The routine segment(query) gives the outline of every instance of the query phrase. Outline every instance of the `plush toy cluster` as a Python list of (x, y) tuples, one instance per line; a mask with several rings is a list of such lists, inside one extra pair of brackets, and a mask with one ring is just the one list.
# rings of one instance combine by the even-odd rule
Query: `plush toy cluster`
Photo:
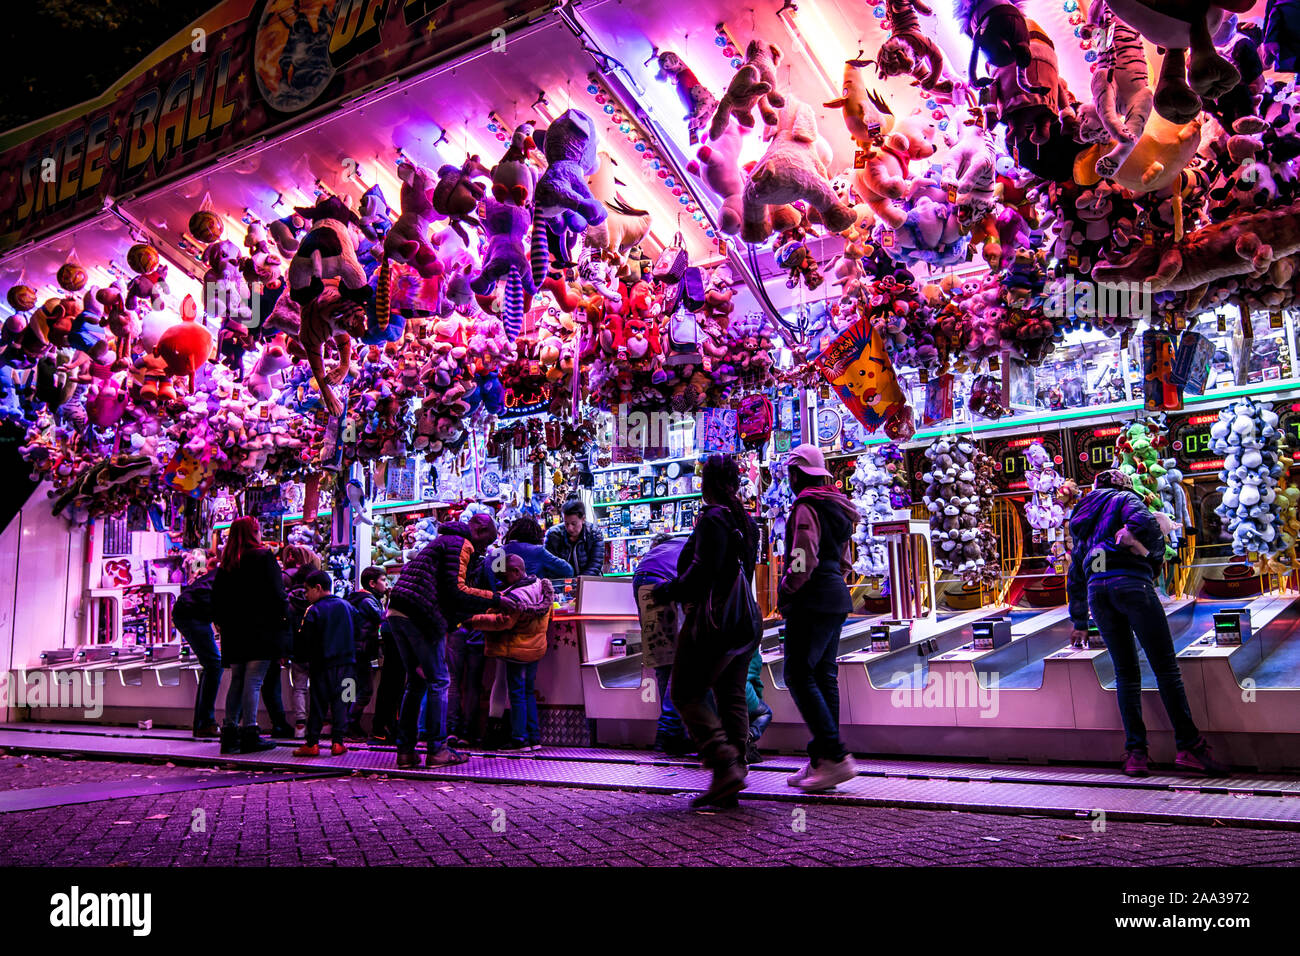
[[(1215, 511), (1224, 519), (1227, 533), (1231, 535), (1234, 554), (1254, 557), (1270, 557), (1286, 547), (1286, 535), (1291, 534), (1282, 515), (1283, 503), (1279, 501), (1278, 488), (1283, 469), (1277, 413), (1249, 399), (1241, 399), (1220, 411), (1218, 420), (1211, 426), (1211, 449), (1224, 457), (1224, 468), (1218, 475), (1224, 484), (1221, 503)], [(1290, 495), (1282, 495), (1291, 509)]]
[(911, 501), (904, 478), (902, 463), (903, 453), (895, 444), (874, 445), (871, 451), (859, 457), (849, 480), (850, 497), (859, 514), (859, 523), (853, 536), (856, 549), (855, 571), (862, 575), (876, 577), (884, 576), (888, 570), (887, 552), (883, 542), (874, 535), (873, 528), (875, 522), (892, 518), (896, 510), (909, 508)]
[(1025, 448), (1024, 455), (1027, 463), (1026, 480), (1030, 496), (1025, 509), (1026, 519), (1033, 530), (1054, 539), (1065, 523), (1065, 512), (1057, 494), (1064, 481), (1051, 455), (1040, 442), (1033, 442)]
[(1181, 490), (1177, 487), (1183, 477), (1173, 458), (1162, 457), (1168, 445), (1167, 430), (1161, 416), (1128, 424), (1116, 440), (1115, 458), (1116, 466), (1130, 477), (1134, 492), (1139, 495), (1153, 512), (1169, 519), (1162, 524), (1166, 529), (1166, 558), (1173, 557), (1176, 545), (1183, 535), (1181, 530), (1187, 519), (1185, 503)]
[(997, 540), (991, 530), (991, 515), (993, 499), (992, 461), (967, 437), (945, 435), (935, 440), (925, 451), (929, 469), (920, 476), (925, 485), (923, 501), (930, 513), (931, 543), (936, 567), (951, 571), (970, 584), (989, 584), (1000, 576)]

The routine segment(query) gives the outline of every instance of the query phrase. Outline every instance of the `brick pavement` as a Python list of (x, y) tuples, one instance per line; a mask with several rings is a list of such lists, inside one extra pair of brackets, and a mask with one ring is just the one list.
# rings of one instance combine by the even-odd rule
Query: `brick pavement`
[[(1100, 834), (1085, 820), (755, 801), (727, 813), (699, 813), (688, 808), (688, 796), (534, 786), (414, 781), (374, 773), (348, 777), (245, 785), (223, 789), (153, 795), (0, 815), (0, 865), (598, 865), (1037, 865), (1294, 865), (1300, 861), (1300, 832), (1110, 822)], [(193, 771), (190, 767), (0, 755), (0, 789), (116, 780)], [(194, 810), (201, 810), (206, 828), (193, 831)]]

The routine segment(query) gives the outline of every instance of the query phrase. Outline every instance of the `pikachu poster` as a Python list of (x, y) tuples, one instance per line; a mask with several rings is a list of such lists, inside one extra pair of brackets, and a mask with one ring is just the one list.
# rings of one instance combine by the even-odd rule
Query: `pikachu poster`
[(869, 430), (874, 431), (903, 412), (906, 406), (906, 399), (899, 385), (882, 336), (875, 331), (868, 318), (860, 318), (833, 340), (814, 360), (814, 364), (834, 389), (838, 397), (851, 414)]

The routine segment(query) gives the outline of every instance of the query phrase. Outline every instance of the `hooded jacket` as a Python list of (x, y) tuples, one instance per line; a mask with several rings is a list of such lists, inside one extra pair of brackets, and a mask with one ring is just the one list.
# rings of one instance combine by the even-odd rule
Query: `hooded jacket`
[[(1126, 577), (1151, 582), (1162, 568), (1165, 545), (1163, 534), (1155, 517), (1139, 496), (1131, 491), (1112, 488), (1098, 488), (1085, 495), (1076, 505), (1070, 521), (1070, 530), (1073, 546), (1067, 580), (1070, 616), (1075, 628), (1085, 629), (1088, 621), (1087, 589), (1090, 584), (1099, 581)], [(1150, 552), (1145, 558), (1128, 547), (1115, 542), (1116, 536), (1124, 527)]]
[(778, 608), (784, 614), (789, 610), (811, 611), (830, 614), (848, 614), (852, 609), (851, 595), (844, 576), (852, 567), (851, 539), (859, 518), (856, 509), (838, 489), (830, 486), (813, 486), (802, 490), (793, 503), (786, 539), (785, 567), (778, 591)]
[(429, 640), (444, 640), (450, 627), (457, 625), (473, 614), (496, 606), (499, 596), (497, 592), (473, 586), (470, 579), (470, 568), (475, 552), (468, 525), (463, 522), (449, 522), (440, 526), (438, 537), (419, 551), (403, 568), (392, 588), (389, 600), (389, 610), (412, 619)]
[(354, 625), (354, 614), (350, 602), (330, 593), (308, 607), (295, 641), (295, 660), (313, 667), (326, 667), (355, 663)]
[(173, 604), (172, 619), (178, 629), (184, 628), (196, 623), (204, 623), (211, 624), (213, 620), (212, 591), (217, 572), (216, 568), (211, 568), (183, 588)]
[(501, 592), (501, 611), (475, 615), (470, 622), (470, 626), (485, 632), (484, 654), (488, 657), (500, 657), (523, 663), (529, 663), (542, 659), (547, 649), (547, 636), (554, 597), (553, 587), (549, 579), (528, 577)]

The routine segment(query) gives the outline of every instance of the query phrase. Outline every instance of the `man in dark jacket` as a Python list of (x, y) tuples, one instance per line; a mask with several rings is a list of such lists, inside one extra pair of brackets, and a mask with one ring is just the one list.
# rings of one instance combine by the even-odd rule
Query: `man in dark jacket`
[(1134, 777), (1148, 775), (1148, 742), (1141, 712), (1141, 676), (1136, 645), (1140, 642), (1155, 676), (1163, 704), (1173, 726), (1177, 747), (1176, 765), (1208, 775), (1222, 775), (1225, 769), (1210, 756), (1208, 747), (1192, 719), (1165, 611), (1155, 590), (1154, 579), (1164, 565), (1165, 539), (1156, 518), (1133, 489), (1129, 475), (1112, 469), (1096, 476), (1093, 489), (1077, 503), (1069, 523), (1073, 548), (1067, 581), (1073, 644), (1081, 645), (1090, 612), (1111, 656), (1116, 676), (1116, 695), (1126, 735), (1124, 773)]
[(789, 784), (810, 792), (829, 789), (856, 776), (856, 765), (840, 737), (839, 722), (838, 654), (841, 631), (853, 602), (844, 577), (852, 568), (851, 538), (859, 518), (856, 509), (831, 482), (821, 450), (805, 443), (792, 450), (787, 459), (790, 485), (796, 496), (788, 523), (784, 571), (778, 588), (778, 610), (786, 621), (784, 676), (791, 695), (813, 737), (808, 747), (809, 765), (789, 778)]
[[(356, 663), (357, 698), (350, 708), (348, 729), (345, 737), (349, 740), (364, 741), (366, 737), (361, 721), (362, 716), (372, 697), (374, 688), (373, 664), (380, 653), (380, 632), (385, 616), (383, 601), (388, 591), (387, 575), (383, 567), (371, 566), (362, 571), (359, 589), (348, 595), (346, 599), (354, 611)], [(377, 731), (383, 727), (377, 706), (375, 725)]]
[(216, 738), (221, 734), (215, 718), (215, 703), (222, 676), (221, 657), (214, 631), (211, 592), (217, 569), (214, 561), (207, 569), (182, 589), (172, 608), (172, 623), (195, 654), (202, 668), (197, 690), (193, 719), (193, 736), (197, 738)]
[(632, 581), (641, 626), (643, 664), (654, 672), (661, 708), (654, 745), (656, 751), (674, 754), (690, 753), (693, 749), (689, 736), (670, 698), (670, 682), (677, 637), (681, 622), (681, 610), (677, 602), (657, 603), (651, 595), (653, 588), (676, 577), (679, 558), (685, 544), (686, 538), (661, 534), (653, 540), (650, 548), (638, 563)]
[(353, 612), (350, 604), (332, 593), (333, 582), (327, 572), (318, 569), (306, 576), (304, 594), (310, 606), (304, 616), (295, 647), (295, 658), (308, 668), (311, 704), (309, 711), (304, 744), (293, 751), (297, 757), (319, 756), (320, 734), (328, 712), (330, 717), (332, 741), (331, 754), (337, 756), (347, 752), (343, 742), (348, 719), (349, 704), (355, 699), (356, 684), (354, 674), (355, 646)]
[(469, 579), (470, 567), (475, 551), (474, 536), (484, 539), (483, 548), (491, 541), (487, 529), (460, 522), (450, 522), (440, 526), (438, 538), (424, 547), (405, 565), (390, 594), (386, 625), (390, 628), (407, 672), (406, 690), (400, 712), (397, 747), (397, 767), (414, 767), (418, 762), (415, 752), (421, 701), (425, 700), (425, 732), (428, 742), (427, 765), (442, 766), (463, 763), (469, 758), (447, 746), (447, 698), (449, 676), (444, 644), (450, 627), (456, 626), (475, 613), (499, 606), (499, 593), (472, 586)]
[(574, 499), (567, 502), (562, 508), (563, 522), (548, 530), (545, 540), (546, 550), (569, 563), (573, 568), (576, 575), (601, 575), (604, 562), (604, 547), (603, 536), (597, 527), (587, 521), (586, 508), (582, 501)]

